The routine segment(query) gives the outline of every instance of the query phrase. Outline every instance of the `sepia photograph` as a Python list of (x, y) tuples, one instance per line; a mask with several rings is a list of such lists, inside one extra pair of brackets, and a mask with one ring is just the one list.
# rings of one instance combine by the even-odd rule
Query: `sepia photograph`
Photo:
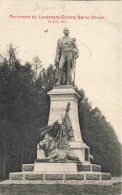
[(122, 92), (121, 44), (121, 1), (69, 1), (9, 0), (0, 0), (0, 195), (105, 195), (121, 195), (122, 183), (122, 172), (121, 168), (122, 152), (122, 111), (121, 98)]

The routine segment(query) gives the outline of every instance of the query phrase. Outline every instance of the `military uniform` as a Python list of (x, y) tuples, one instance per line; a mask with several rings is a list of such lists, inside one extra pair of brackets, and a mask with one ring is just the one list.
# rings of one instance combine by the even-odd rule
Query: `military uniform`
[[(61, 82), (63, 71), (64, 65), (66, 65), (66, 84), (71, 84), (72, 82), (71, 74), (73, 67), (75, 55), (76, 52), (77, 55), (78, 51), (75, 41), (77, 40), (74, 38), (68, 37), (64, 37), (58, 40), (58, 41), (56, 53), (56, 57), (55, 60), (57, 64), (58, 62), (58, 71), (57, 71), (58, 84), (61, 84), (62, 80)], [(74, 52), (75, 49), (75, 53)]]

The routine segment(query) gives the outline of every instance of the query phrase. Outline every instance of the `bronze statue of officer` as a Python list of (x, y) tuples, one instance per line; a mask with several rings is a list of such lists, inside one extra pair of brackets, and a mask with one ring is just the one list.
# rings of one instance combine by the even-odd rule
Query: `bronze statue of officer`
[(56, 85), (66, 84), (69, 85), (73, 84), (73, 80), (74, 74), (72, 77), (72, 74), (75, 68), (76, 59), (79, 57), (79, 52), (76, 45), (76, 39), (74, 38), (69, 37), (69, 30), (66, 28), (64, 28), (63, 32), (65, 36), (58, 40), (56, 52), (55, 62), (56, 68), (56, 78), (57, 80)]

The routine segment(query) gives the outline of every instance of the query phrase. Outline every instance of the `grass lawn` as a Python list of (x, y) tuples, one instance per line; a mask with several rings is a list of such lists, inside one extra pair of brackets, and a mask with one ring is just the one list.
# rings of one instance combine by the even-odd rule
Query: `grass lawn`
[(113, 187), (109, 186), (95, 185), (71, 185), (55, 184), (51, 185), (47, 184), (45, 185), (37, 184), (39, 185), (27, 184), (18, 184), (20, 185), (14, 184), (4, 185), (0, 185), (0, 195), (121, 195), (121, 185), (119, 182), (118, 184), (114, 184)]

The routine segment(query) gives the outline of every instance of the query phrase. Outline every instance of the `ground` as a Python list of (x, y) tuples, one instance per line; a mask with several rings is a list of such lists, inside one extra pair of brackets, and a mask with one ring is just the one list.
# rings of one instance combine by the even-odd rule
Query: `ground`
[(51, 185), (47, 184), (45, 185), (37, 184), (39, 185), (27, 184), (19, 184), (21, 185), (14, 184), (4, 185), (0, 185), (0, 195), (121, 195), (121, 184), (119, 183), (115, 183), (112, 188), (110, 186), (92, 185), (87, 185), (83, 186), (77, 185), (71, 185), (55, 184)]
[[(122, 177), (112, 177), (113, 186), (101, 185), (78, 185), (72, 184), (74, 185), (64, 184), (44, 184), (39, 184), (39, 181), (22, 181), (23, 180), (18, 181), (14, 181), (15, 183), (16, 184), (12, 184), (10, 180), (5, 180), (0, 182), (0, 195), (122, 195), (122, 185), (121, 187), (122, 181)], [(29, 183), (31, 182), (31, 184)]]

